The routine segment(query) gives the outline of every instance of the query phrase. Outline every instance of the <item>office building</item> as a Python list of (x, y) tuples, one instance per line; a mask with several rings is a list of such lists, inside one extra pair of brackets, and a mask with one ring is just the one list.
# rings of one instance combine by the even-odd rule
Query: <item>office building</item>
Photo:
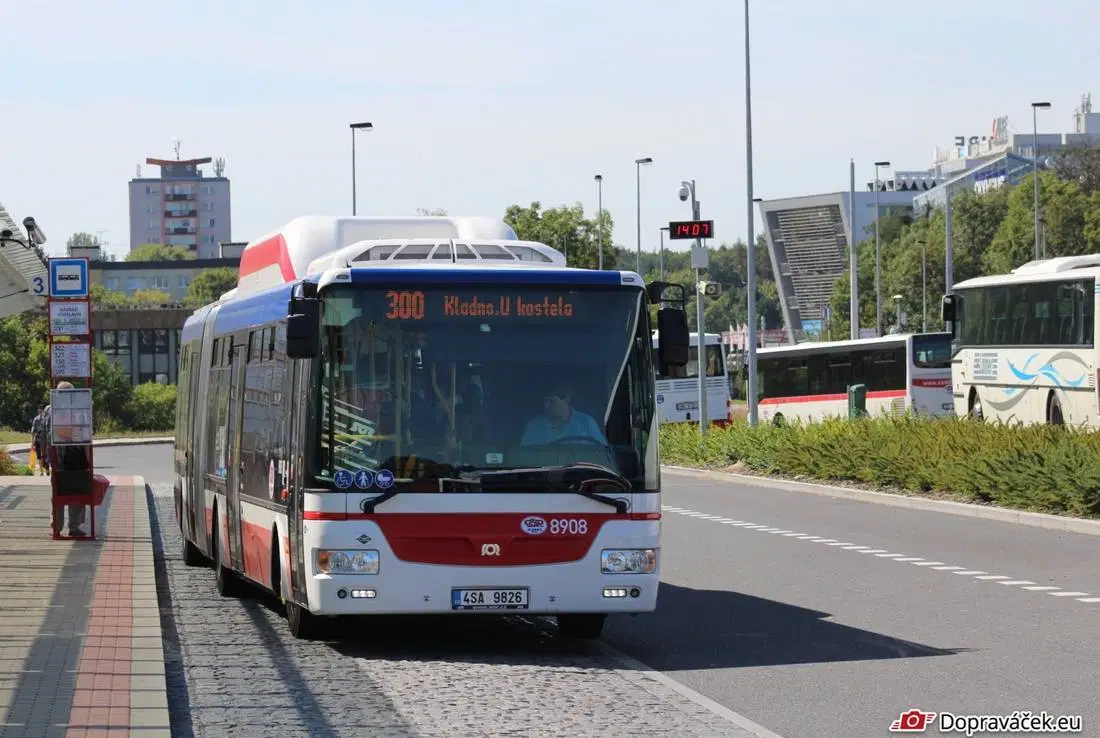
[[(149, 243), (186, 247), (195, 253), (198, 258), (217, 258), (220, 243), (231, 241), (230, 181), (223, 176), (224, 160), (207, 158), (185, 160), (146, 159), (146, 164), (160, 168), (160, 177), (143, 177), (139, 166), (138, 176), (129, 182), (130, 249)], [(214, 176), (208, 176), (199, 166), (213, 162)]]

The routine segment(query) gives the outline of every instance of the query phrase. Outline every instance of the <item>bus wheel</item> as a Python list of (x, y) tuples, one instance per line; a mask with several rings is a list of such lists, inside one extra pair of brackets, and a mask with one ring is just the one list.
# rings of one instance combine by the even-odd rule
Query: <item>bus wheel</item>
[(1048, 401), (1048, 423), (1051, 425), (1064, 425), (1064, 418), (1060, 402), (1057, 397), (1052, 393)]
[(239, 582), (234, 574), (228, 567), (224, 566), (221, 558), (218, 514), (216, 510), (213, 517), (212, 545), (213, 563), (215, 574), (216, 591), (223, 597), (236, 597), (239, 590)]
[(773, 425), (776, 427), (783, 427), (785, 424), (785, 418), (780, 412), (773, 417)]
[(290, 600), (286, 600), (284, 605), (289, 629), (294, 638), (302, 640), (314, 640), (319, 636), (318, 618), (300, 605)]
[(562, 637), (569, 639), (595, 639), (600, 637), (607, 616), (603, 614), (589, 614), (572, 614), (556, 616), (559, 632)]

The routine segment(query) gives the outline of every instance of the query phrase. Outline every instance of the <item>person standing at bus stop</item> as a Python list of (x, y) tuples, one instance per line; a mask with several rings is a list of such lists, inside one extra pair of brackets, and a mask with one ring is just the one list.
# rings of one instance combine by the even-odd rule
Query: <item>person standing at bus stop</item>
[(32, 443), (37, 463), (37, 467), (41, 469), (43, 474), (48, 474), (49, 470), (49, 463), (47, 445), (46, 412), (47, 406), (39, 403), (37, 415), (33, 418), (31, 427)]
[[(88, 465), (86, 452), (82, 447), (65, 445), (59, 447), (57, 462), (52, 471), (70, 471), (86, 469)], [(82, 536), (85, 516), (85, 505), (77, 504), (75, 505), (66, 505), (69, 536)], [(45, 443), (47, 458), (49, 454), (53, 438), (52, 415), (52, 404), (47, 406), (44, 413), (45, 419)], [(55, 389), (62, 390), (71, 390), (76, 388), (70, 381), (60, 381)]]

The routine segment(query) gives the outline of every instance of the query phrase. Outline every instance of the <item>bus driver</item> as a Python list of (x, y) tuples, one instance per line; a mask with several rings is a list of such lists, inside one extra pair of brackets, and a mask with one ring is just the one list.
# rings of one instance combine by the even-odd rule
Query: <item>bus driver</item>
[(597, 422), (589, 415), (571, 407), (571, 391), (562, 383), (558, 382), (551, 385), (550, 390), (544, 397), (545, 413), (534, 418), (528, 423), (520, 442), (520, 446), (542, 445), (552, 443), (561, 438), (574, 437), (588, 437), (606, 445), (606, 440)]

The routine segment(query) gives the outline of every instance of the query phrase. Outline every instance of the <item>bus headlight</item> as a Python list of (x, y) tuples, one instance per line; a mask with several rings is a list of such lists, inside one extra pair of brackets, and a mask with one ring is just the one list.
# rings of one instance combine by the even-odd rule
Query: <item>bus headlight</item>
[(647, 574), (655, 571), (657, 555), (655, 549), (632, 549), (630, 550), (602, 550), (601, 555), (601, 569), (603, 574)]
[(317, 573), (326, 574), (379, 574), (379, 552), (375, 550), (317, 550), (316, 567)]

